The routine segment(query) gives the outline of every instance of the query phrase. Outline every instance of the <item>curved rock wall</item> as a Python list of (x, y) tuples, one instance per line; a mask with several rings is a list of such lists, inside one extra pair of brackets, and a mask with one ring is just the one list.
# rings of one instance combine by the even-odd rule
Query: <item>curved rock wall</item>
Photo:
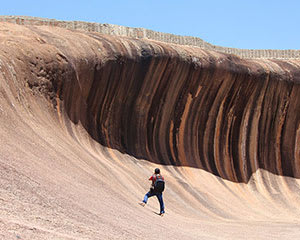
[[(14, 32), (10, 28), (11, 24), (2, 22), (1, 27), (3, 47), (1, 57), (2, 67), (9, 72), (10, 66), (23, 71), (18, 72), (17, 90), (28, 86), (33, 94), (42, 94), (49, 99), (57, 110), (58, 117), (66, 113), (73, 123), (82, 124), (90, 136), (102, 144), (138, 158), (162, 164), (200, 168), (228, 180), (236, 182), (246, 182), (257, 169), (264, 169), (275, 174), (299, 178), (299, 137), (300, 79), (299, 60), (244, 60), (235, 56), (202, 50), (198, 48), (123, 37), (110, 36), (97, 33), (85, 33), (41, 26), (14, 27)], [(8, 31), (13, 33), (9, 35), (4, 34)], [(5, 78), (10, 79), (9, 74)]]

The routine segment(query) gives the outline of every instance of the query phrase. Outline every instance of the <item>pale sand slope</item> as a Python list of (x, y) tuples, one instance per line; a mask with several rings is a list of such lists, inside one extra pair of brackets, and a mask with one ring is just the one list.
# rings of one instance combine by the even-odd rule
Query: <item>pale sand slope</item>
[[(47, 35), (59, 39), (70, 35), (74, 38), (89, 38), (83, 34), (56, 28), (39, 27), (31, 29), (1, 22), (0, 29), (0, 181), (0, 239), (177, 239), (298, 239), (300, 235), (300, 197), (299, 178), (282, 176), (260, 168), (253, 173), (247, 182), (227, 180), (200, 168), (155, 164), (143, 159), (137, 159), (130, 155), (101, 145), (90, 137), (90, 133), (82, 125), (81, 121), (71, 121), (64, 104), (65, 99), (53, 98), (58, 104), (56, 108), (45, 94), (28, 86), (28, 80), (37, 76), (31, 69), (26, 69), (30, 64), (25, 61), (39, 57), (46, 59), (56, 56), (56, 51), (61, 51), (65, 45), (70, 49), (79, 47), (69, 45), (61, 40), (37, 49), (37, 45), (43, 36), (48, 41)], [(167, 186), (164, 196), (166, 211), (165, 217), (158, 217), (159, 206), (157, 200), (153, 198), (145, 208), (138, 205), (149, 187), (148, 179), (155, 167), (160, 167), (162, 173), (165, 177)], [(67, 58), (79, 56), (74, 50)], [(85, 58), (73, 60), (79, 65)], [(71, 113), (78, 114), (75, 106)], [(38, 76), (39, 81), (44, 81)]]

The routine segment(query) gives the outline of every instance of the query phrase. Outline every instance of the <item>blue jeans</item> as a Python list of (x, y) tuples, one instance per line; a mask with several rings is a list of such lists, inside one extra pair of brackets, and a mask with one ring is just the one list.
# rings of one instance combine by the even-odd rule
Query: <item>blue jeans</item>
[(157, 193), (153, 191), (150, 191), (146, 194), (145, 194), (143, 202), (146, 204), (148, 200), (148, 198), (153, 197), (151, 196), (156, 196), (160, 204), (160, 213), (164, 213), (165, 212), (164, 209), (164, 205), (162, 193)]

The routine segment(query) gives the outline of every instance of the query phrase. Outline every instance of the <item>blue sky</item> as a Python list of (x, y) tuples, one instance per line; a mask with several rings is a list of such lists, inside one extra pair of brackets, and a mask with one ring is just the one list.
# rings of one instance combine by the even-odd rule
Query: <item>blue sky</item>
[(83, 1), (69, 0), (53, 0), (49, 1), (25, 0), (13, 1), (5, 0), (0, 3), (0, 15), (20, 15), (51, 18), (62, 20), (77, 20), (104, 23), (108, 23), (132, 27), (141, 27), (153, 30), (181, 35), (195, 36), (213, 44), (228, 47), (255, 49), (300, 49), (300, 33), (299, 29), (300, 19), (300, 1), (296, 0), (207, 0), (107, 0), (87, 0)]

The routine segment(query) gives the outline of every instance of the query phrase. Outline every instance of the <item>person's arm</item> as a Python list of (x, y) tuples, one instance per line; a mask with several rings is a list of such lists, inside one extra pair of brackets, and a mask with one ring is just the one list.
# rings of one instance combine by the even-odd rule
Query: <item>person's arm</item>
[(153, 179), (154, 176), (153, 175), (148, 179), (151, 180), (151, 184), (150, 189), (153, 189), (154, 188), (154, 184)]

